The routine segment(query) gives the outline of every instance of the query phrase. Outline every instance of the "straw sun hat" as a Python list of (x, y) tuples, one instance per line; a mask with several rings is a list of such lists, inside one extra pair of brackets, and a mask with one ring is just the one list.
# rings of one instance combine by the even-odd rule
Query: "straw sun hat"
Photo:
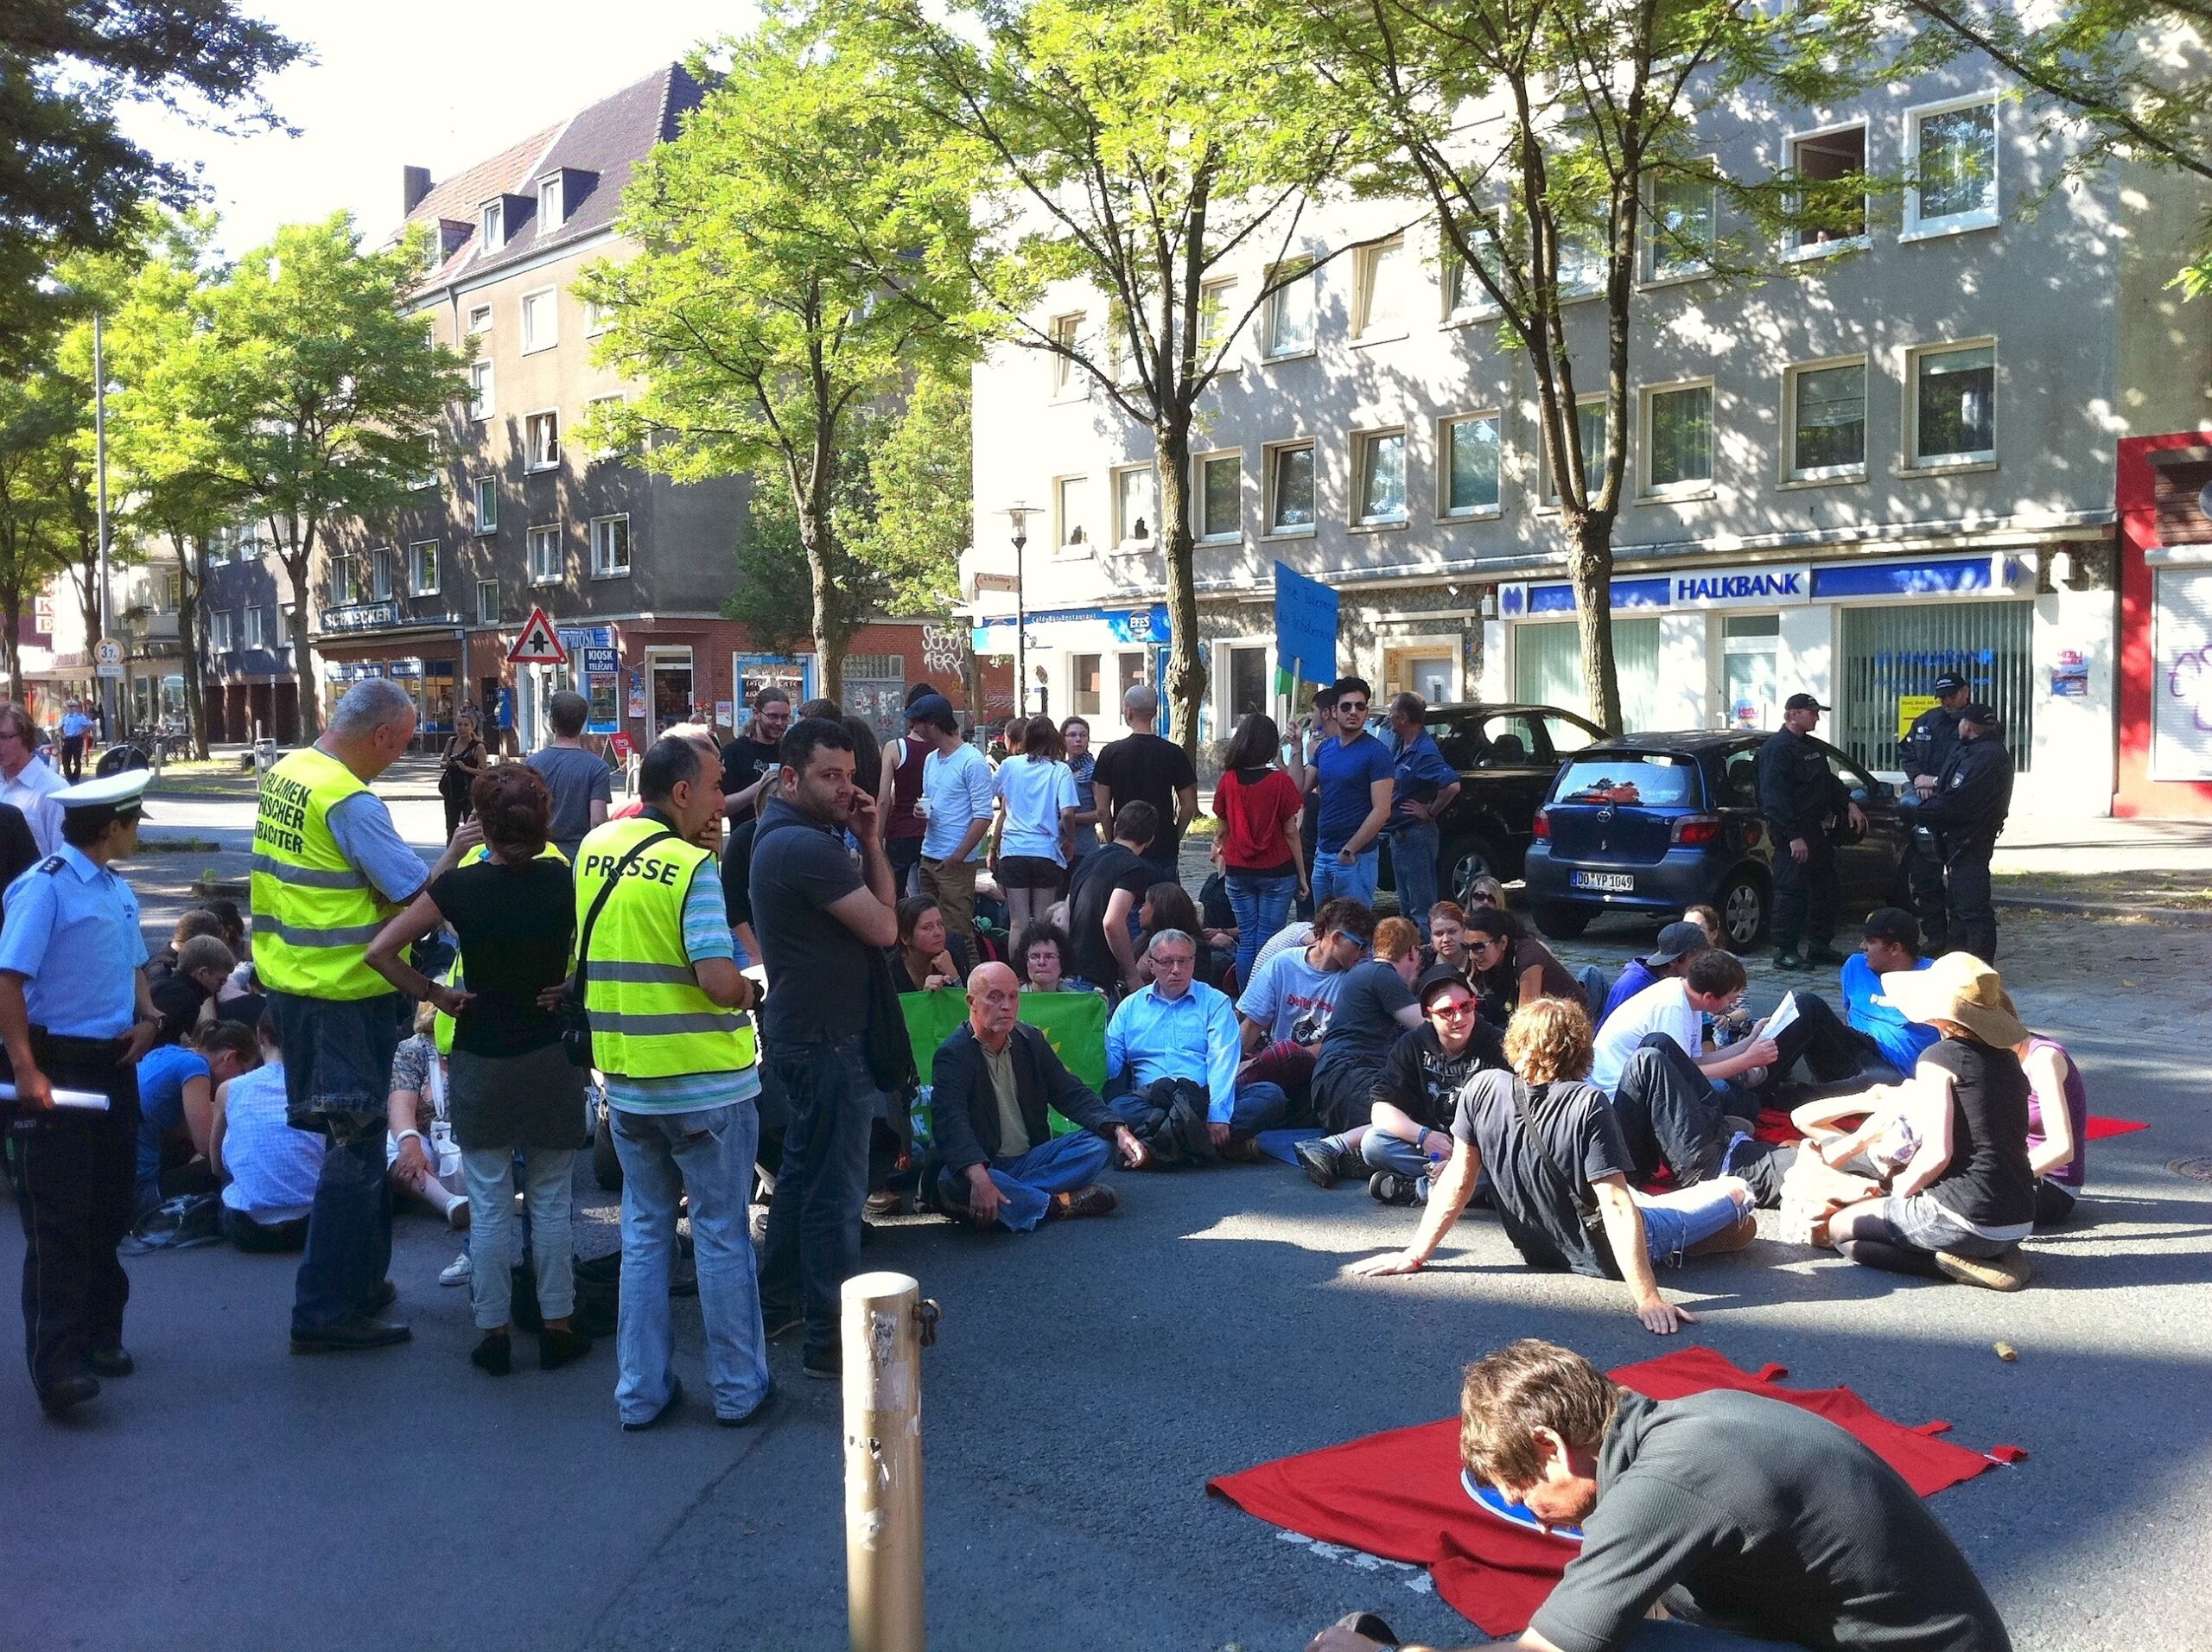
[(1884, 995), (1909, 1020), (1918, 1023), (1945, 1021), (1963, 1026), (1982, 1043), (1997, 1047), (2012, 1047), (2030, 1037), (2030, 1030), (2019, 1020), (1995, 969), (1968, 953), (1951, 952), (1938, 958), (1925, 970), (1887, 973), (1881, 977)]

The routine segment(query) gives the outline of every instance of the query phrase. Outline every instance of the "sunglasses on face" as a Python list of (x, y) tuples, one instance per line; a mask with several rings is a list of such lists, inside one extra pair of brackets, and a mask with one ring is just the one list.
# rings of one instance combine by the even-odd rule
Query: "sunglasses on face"
[(1487, 951), (1502, 948), (1503, 942), (1489, 938), (1473, 938), (1465, 943), (1470, 951)]
[(1428, 1012), (1431, 1015), (1457, 1019), (1474, 1014), (1477, 1006), (1471, 1001), (1440, 1001), (1428, 1006)]
[(1366, 702), (1341, 701), (1338, 707), (1339, 715), (1357, 715), (1363, 713), (1368, 706)]

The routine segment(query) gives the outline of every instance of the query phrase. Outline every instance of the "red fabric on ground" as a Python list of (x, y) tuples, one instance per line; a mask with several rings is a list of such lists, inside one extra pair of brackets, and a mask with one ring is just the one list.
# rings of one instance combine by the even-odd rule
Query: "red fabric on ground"
[(1791, 1124), (1789, 1111), (1765, 1107), (1755, 1123), (1754, 1134), (1757, 1139), (1778, 1146), (1795, 1145), (1803, 1139), (1802, 1134)]
[[(1577, 1549), (1573, 1542), (1509, 1525), (1474, 1505), (1461, 1483), (1456, 1418), (1390, 1431), (1216, 1478), (1207, 1487), (1265, 1522), (1312, 1538), (1428, 1567), (1442, 1598), (1493, 1638), (1516, 1634), (1524, 1629)], [(1797, 1404), (1842, 1426), (1883, 1458), (1923, 1496), (1962, 1482), (1993, 1466), (1993, 1458), (1922, 1432), (1948, 1425), (1905, 1426), (1876, 1413), (1848, 1388), (1796, 1389), (1778, 1386), (1785, 1369), (1770, 1364), (1756, 1374), (1743, 1371), (1714, 1350), (1694, 1345), (1613, 1370), (1614, 1379), (1659, 1400), (1719, 1388), (1736, 1388)]]
[(2090, 1115), (2087, 1119), (2084, 1134), (2087, 1141), (2093, 1141), (2149, 1129), (2149, 1122)]

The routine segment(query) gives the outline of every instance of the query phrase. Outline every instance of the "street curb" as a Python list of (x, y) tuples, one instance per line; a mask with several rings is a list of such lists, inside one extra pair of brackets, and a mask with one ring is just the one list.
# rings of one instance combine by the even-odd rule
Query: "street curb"
[(2001, 895), (1993, 897), (1993, 905), (1999, 907), (2038, 910), (2063, 914), (2096, 918), (2131, 917), (2183, 927), (2212, 929), (2212, 911), (2135, 905), (2119, 903)]

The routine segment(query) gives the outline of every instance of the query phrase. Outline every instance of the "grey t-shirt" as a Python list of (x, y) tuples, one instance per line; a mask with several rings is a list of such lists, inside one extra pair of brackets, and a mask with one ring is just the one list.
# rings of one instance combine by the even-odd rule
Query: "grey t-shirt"
[(590, 803), (611, 804), (610, 771), (602, 758), (581, 747), (548, 747), (531, 755), (525, 761), (545, 778), (552, 800), (549, 837), (573, 863), (583, 836), (591, 829)]
[(778, 797), (760, 814), (748, 874), (753, 919), (769, 983), (761, 1029), (767, 1041), (817, 1043), (862, 1034), (867, 1031), (870, 962), (868, 945), (825, 908), (866, 885), (860, 865), (839, 834)]
[(1731, 1390), (1713, 1390), (1665, 1402), (1624, 1392), (1599, 1452), (1597, 1506), (1583, 1523), (1584, 1544), (1531, 1625), (1565, 1652), (1608, 1652), (1629, 1645), (1653, 1600), (1675, 1615), (1769, 1642), (1873, 1652), (2011, 1652), (2002, 1620), (1962, 1554), (1908, 1484), (1869, 1449), (1838, 1426), (1788, 1402)]
[(351, 794), (331, 807), (325, 820), (340, 851), (385, 899), (398, 905), (409, 902), (428, 884), (429, 868), (420, 855), (400, 838), (385, 804), (372, 791), (365, 791)]

